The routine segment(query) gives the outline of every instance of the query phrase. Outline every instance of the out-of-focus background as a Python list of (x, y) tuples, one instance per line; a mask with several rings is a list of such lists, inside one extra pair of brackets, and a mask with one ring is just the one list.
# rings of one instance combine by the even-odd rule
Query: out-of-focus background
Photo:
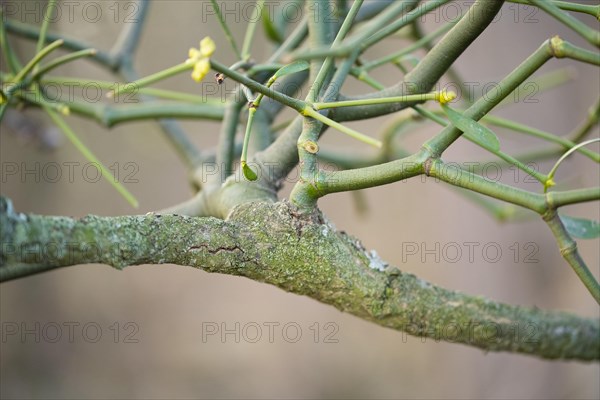
[[(444, 398), (574, 398), (597, 399), (600, 395), (599, 364), (542, 360), (522, 355), (487, 353), (465, 346), (415, 338), (364, 321), (313, 300), (245, 279), (211, 274), (183, 266), (132, 266), (121, 272), (100, 264), (71, 267), (0, 285), (2, 336), (0, 347), (0, 394), (2, 398)], [(546, 225), (539, 219), (501, 224), (448, 185), (419, 178), (363, 192), (369, 212), (358, 214), (351, 194), (326, 196), (319, 205), (336, 226), (362, 239), (365, 246), (396, 266), (442, 286), (512, 304), (563, 310), (598, 319), (600, 309), (562, 258)], [(184, 201), (192, 195), (185, 168), (154, 122), (127, 123), (109, 130), (74, 115), (67, 120), (80, 137), (140, 200), (140, 209), (133, 209), (104, 180), (96, 181), (85, 169), (86, 161), (60, 133), (46, 132), (46, 140), (60, 145), (52, 152), (13, 125), (2, 125), (0, 153), (2, 168), (1, 195), (12, 198), (17, 211), (80, 217), (87, 214), (118, 215), (149, 212)], [(556, 34), (587, 49), (588, 44), (538, 9), (507, 3), (495, 23), (458, 59), (457, 70), (479, 96), (506, 75), (546, 39)], [(210, 1), (153, 1), (135, 62), (143, 76), (183, 61), (190, 47), (209, 34), (218, 43), (215, 58), (226, 64), (236, 61), (214, 16), (206, 14)], [(537, 93), (535, 89), (519, 94), (495, 113), (564, 136), (582, 121), (600, 91), (598, 68), (563, 60), (552, 60), (536, 75), (570, 66), (573, 79), (561, 87)], [(122, 27), (136, 14), (131, 1), (110, 1), (61, 4), (62, 15), (49, 29), (109, 49)], [(559, 187), (589, 187), (599, 184), (599, 168), (588, 159), (576, 154), (558, 170)], [(219, 124), (212, 122), (183, 121), (192, 141), (203, 148), (216, 144)], [(228, 21), (239, 44), (245, 32), (248, 1), (224, 1)], [(13, 7), (10, 17), (39, 25), (44, 3), (2, 1), (2, 7)], [(81, 61), (56, 71), (58, 75), (111, 80), (116, 78), (92, 63)], [(471, 2), (453, 2), (422, 21), (427, 33), (467, 9)], [(545, 143), (498, 129), (504, 149), (515, 154)], [(323, 140), (322, 148), (359, 152), (371, 151), (331, 129)], [(597, 277), (600, 260), (598, 241), (579, 241), (580, 251)], [(446, 160), (471, 161), (479, 150), (462, 140), (445, 155)], [(204, 89), (184, 74), (156, 86), (197, 93)], [(402, 38), (391, 38), (365, 54), (368, 60), (388, 54), (407, 44)], [(395, 116), (351, 123), (357, 129), (376, 136)], [(531, 190), (542, 190), (520, 173), (507, 169), (497, 179)], [(271, 46), (260, 28), (251, 53), (256, 60), (267, 59)], [(405, 139), (405, 148), (414, 149), (439, 129), (430, 125)], [(600, 219), (597, 203), (565, 209), (570, 215)], [(382, 68), (373, 74), (388, 85), (402, 78), (395, 68)], [(33, 42), (12, 39), (24, 61), (32, 55)], [(23, 113), (29, 122), (48, 123), (42, 114), (30, 108)], [(371, 90), (350, 77), (346, 94)], [(486, 175), (494, 180), (498, 170), (491, 163)], [(584, 15), (581, 19), (598, 29), (598, 21)], [(50, 168), (58, 164), (62, 174), (57, 180)], [(536, 164), (547, 172), (555, 160)], [(275, 8), (287, 2), (271, 2)], [(236, 86), (228, 80), (227, 90)]]

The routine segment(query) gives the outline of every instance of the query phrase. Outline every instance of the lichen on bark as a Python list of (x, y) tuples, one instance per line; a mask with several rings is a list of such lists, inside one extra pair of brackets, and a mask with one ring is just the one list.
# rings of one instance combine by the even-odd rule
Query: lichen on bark
[(567, 313), (512, 306), (437, 287), (382, 261), (372, 252), (367, 251), (357, 239), (338, 231), (319, 213), (301, 214), (288, 202), (254, 202), (237, 205), (226, 220), (209, 217), (196, 217), (150, 214), (141, 216), (107, 217), (88, 216), (81, 219), (20, 214), (13, 210), (9, 200), (3, 199), (0, 205), (1, 237), (0, 279), (4, 281), (34, 272), (78, 264), (101, 263), (120, 269), (129, 265), (150, 264), (175, 264), (189, 266), (212, 272), (240, 276), (273, 285), (292, 293), (307, 296), (374, 323), (413, 335), (474, 346), (489, 351), (511, 351), (555, 359), (599, 360), (600, 356), (600, 322), (596, 319), (587, 319)]

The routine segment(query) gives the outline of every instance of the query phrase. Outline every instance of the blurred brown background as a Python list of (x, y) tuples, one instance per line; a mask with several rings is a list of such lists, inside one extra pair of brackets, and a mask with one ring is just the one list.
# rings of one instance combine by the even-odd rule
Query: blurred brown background
[[(464, 346), (415, 338), (368, 323), (307, 298), (242, 278), (214, 275), (175, 265), (129, 267), (121, 273), (102, 265), (85, 264), (0, 285), (0, 316), (4, 335), (0, 347), (0, 395), (4, 398), (481, 398), (599, 398), (599, 365), (574, 362), (553, 362), (520, 355), (487, 353)], [(501, 224), (447, 185), (418, 179), (365, 191), (370, 212), (358, 216), (350, 194), (331, 195), (319, 204), (336, 226), (355, 235), (387, 261), (439, 285), (513, 304), (565, 310), (597, 319), (600, 309), (560, 255), (547, 226), (540, 220)], [(4, 166), (75, 162), (87, 162), (65, 139), (55, 151), (43, 151), (3, 124), (0, 151), (3, 170), (1, 194), (13, 199), (17, 211), (72, 216), (144, 213), (183, 201), (191, 195), (184, 167), (153, 122), (123, 124), (111, 130), (73, 115), (67, 121), (105, 164), (127, 175), (126, 163), (135, 163), (137, 183), (125, 183), (140, 201), (141, 207), (134, 211), (104, 180), (94, 183), (84, 180), (82, 168), (76, 166), (73, 182), (69, 182), (66, 166), (57, 182), (32, 175), (5, 175)], [(589, 48), (577, 35), (533, 8), (507, 4), (496, 21), (456, 64), (464, 80), (482, 85), (498, 81), (555, 33), (576, 44)], [(200, 39), (209, 34), (218, 43), (215, 57), (226, 64), (235, 60), (214, 16), (203, 16), (209, 1), (153, 1), (135, 61), (143, 76), (181, 62)], [(555, 59), (542, 69), (542, 73), (574, 64), (575, 78), (563, 87), (532, 95), (537, 102), (524, 102), (524, 96), (496, 113), (563, 136), (582, 120), (600, 92), (598, 68)], [(110, 49), (132, 8), (131, 2), (74, 2), (72, 16), (66, 12), (50, 29)], [(598, 185), (599, 167), (577, 154), (560, 168), (558, 179), (573, 188)], [(203, 148), (216, 144), (218, 123), (187, 121), (183, 123), (193, 141)], [(116, 79), (97, 66), (83, 61), (61, 69), (57, 74), (93, 79)], [(469, 7), (470, 2), (456, 2), (423, 21), (427, 32)], [(498, 129), (505, 150), (516, 153), (543, 143)], [(370, 151), (330, 129), (322, 147), (351, 151)], [(240, 47), (246, 24), (242, 15), (245, 2), (226, 2), (233, 11), (228, 18)], [(600, 261), (598, 241), (579, 241), (583, 256), (598, 277)], [(464, 140), (445, 155), (446, 160), (470, 161), (478, 150)], [(162, 82), (157, 86), (196, 93), (201, 89), (185, 75)], [(369, 60), (396, 51), (406, 42), (394, 37), (366, 53)], [(41, 11), (24, 12), (40, 2), (2, 2), (20, 7), (14, 18), (33, 23)], [(351, 124), (359, 130), (376, 135), (393, 116)], [(509, 169), (501, 176), (503, 181), (539, 192), (539, 187)], [(600, 219), (598, 203), (566, 209), (570, 215)], [(259, 60), (266, 59), (271, 47), (259, 28), (252, 55)], [(410, 150), (439, 130), (430, 126), (405, 139)], [(395, 69), (382, 68), (375, 76), (390, 85), (401, 77)], [(206, 335), (209, 328), (237, 330), (241, 337), (237, 344), (234, 335)], [(17, 40), (22, 60), (31, 56), (33, 43)], [(347, 94), (370, 90), (350, 78)], [(449, 250), (437, 260), (423, 251), (436, 248)], [(39, 344), (33, 334), (20, 337), (22, 327), (40, 332)], [(27, 110), (26, 117), (47, 122), (36, 110)], [(468, 256), (468, 242), (477, 243), (472, 261)], [(6, 336), (6, 330), (17, 325), (20, 334)], [(63, 336), (52, 344), (58, 325)], [(598, 29), (593, 17), (581, 18)], [(263, 335), (253, 344), (258, 325)], [(554, 162), (538, 164), (546, 172)], [(456, 246), (463, 254), (453, 262)], [(73, 340), (69, 340), (69, 324), (73, 325)], [(93, 343), (98, 325), (103, 331)], [(406, 252), (417, 245), (417, 255)], [(103, 13), (96, 23), (94, 11)], [(292, 344), (299, 328), (302, 335)], [(268, 325), (274, 329), (271, 343)]]

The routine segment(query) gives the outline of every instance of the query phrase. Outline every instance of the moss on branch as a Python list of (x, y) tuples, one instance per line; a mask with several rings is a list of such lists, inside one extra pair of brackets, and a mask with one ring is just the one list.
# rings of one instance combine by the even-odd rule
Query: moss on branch
[(374, 253), (366, 251), (358, 240), (337, 231), (318, 214), (300, 217), (289, 203), (258, 202), (238, 205), (226, 220), (209, 217), (204, 218), (150, 214), (142, 216), (107, 217), (88, 216), (81, 219), (20, 214), (15, 212), (7, 199), (0, 199), (1, 241), (0, 280), (4, 281), (42, 271), (71, 265), (101, 263), (120, 269), (129, 265), (170, 263), (195, 267), (206, 271), (241, 276), (273, 285), (289, 292), (307, 296), (369, 321), (414, 335), (474, 346), (489, 351), (504, 351), (524, 353), (552, 359), (600, 360), (600, 321), (576, 316), (572, 314), (506, 305), (437, 287), (387, 264)]

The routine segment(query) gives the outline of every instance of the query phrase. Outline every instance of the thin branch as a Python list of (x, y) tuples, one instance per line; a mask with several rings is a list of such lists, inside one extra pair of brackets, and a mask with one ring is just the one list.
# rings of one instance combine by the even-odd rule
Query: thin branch
[[(403, 82), (381, 91), (364, 95), (342, 98), (338, 100), (349, 100), (401, 96), (407, 94), (415, 94), (429, 92), (455, 61), (488, 26), (493, 20), (503, 5), (503, 0), (477, 0), (460, 20), (434, 47), (405, 78)], [(385, 105), (353, 107), (335, 110), (332, 118), (338, 121), (356, 120), (370, 118), (399, 111), (409, 105), (403, 103)]]
[(226, 37), (230, 44), (237, 58), (237, 59), (241, 60), (243, 57), (238, 48), (235, 40), (227, 24), (224, 19), (219, 6), (216, 0), (211, 0), (214, 10), (217, 16), (217, 19), (220, 25), (224, 32)]
[(546, 0), (529, 0), (530, 3), (540, 8), (553, 17), (576, 32), (584, 38), (591, 44), (597, 47), (600, 47), (600, 32), (586, 25), (568, 13), (560, 9), (554, 2)]
[(556, 210), (553, 210), (544, 216), (544, 218), (554, 235), (559, 248), (560, 252), (563, 257), (569, 264), (593, 297), (600, 305), (600, 285), (588, 268), (580, 255), (577, 247), (577, 243), (573, 240), (564, 226)]
[(136, 10), (135, 15), (135, 21), (125, 24), (112, 48), (109, 53), (116, 62), (113, 68), (116, 70), (122, 69), (124, 64), (132, 62), (134, 56), (140, 40), (143, 27), (147, 19), (148, 11), (150, 5), (150, 1), (144, 0), (138, 0), (130, 5)]

